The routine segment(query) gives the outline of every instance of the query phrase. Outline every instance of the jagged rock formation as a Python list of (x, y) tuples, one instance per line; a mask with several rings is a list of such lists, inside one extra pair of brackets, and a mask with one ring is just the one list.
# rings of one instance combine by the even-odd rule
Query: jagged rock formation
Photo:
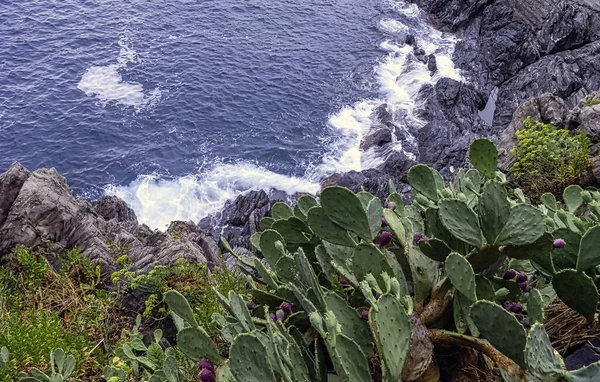
[(168, 265), (181, 256), (189, 261), (205, 263), (210, 266), (220, 262), (218, 248), (214, 239), (204, 233), (193, 223), (173, 222), (166, 232), (151, 231), (147, 226), (138, 224), (135, 214), (123, 201), (115, 197), (103, 197), (93, 203), (74, 197), (64, 178), (54, 169), (41, 169), (30, 172), (18, 163), (14, 163), (6, 172), (0, 175), (0, 260), (17, 245), (46, 249), (54, 253), (65, 251), (75, 247), (81, 248), (91, 260), (102, 265), (106, 272), (117, 269), (114, 245), (124, 247), (134, 262), (131, 270), (149, 270), (156, 264)]

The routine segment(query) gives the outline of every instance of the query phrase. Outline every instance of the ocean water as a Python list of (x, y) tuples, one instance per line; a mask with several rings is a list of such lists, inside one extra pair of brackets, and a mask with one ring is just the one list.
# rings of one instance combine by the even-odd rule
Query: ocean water
[[(224, 201), (249, 190), (274, 188), (288, 192), (317, 192), (320, 179), (335, 172), (377, 167), (385, 159), (359, 149), (360, 141), (370, 125), (369, 114), (385, 101), (396, 116), (416, 130), (423, 124), (412, 115), (421, 104), (416, 95), (420, 87), (444, 77), (461, 78), (451, 61), (456, 38), (433, 29), (418, 8), (398, 0), (234, 1), (78, 0), (26, 0), (0, 2), (0, 172), (17, 160), (29, 168), (56, 167), (67, 179), (76, 194), (93, 200), (105, 194), (119, 195), (133, 207), (140, 221), (160, 230), (176, 219), (196, 221), (222, 207)], [(403, 43), (407, 33), (414, 34), (420, 47), (437, 57), (439, 72), (432, 77), (424, 64), (414, 59), (411, 48)], [(394, 149), (403, 150), (399, 142)]]

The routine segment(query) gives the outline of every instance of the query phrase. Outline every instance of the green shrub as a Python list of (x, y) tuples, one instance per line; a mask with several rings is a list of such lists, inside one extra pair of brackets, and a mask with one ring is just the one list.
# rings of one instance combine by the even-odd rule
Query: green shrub
[(515, 133), (519, 143), (511, 152), (517, 160), (510, 170), (519, 184), (530, 196), (536, 200), (545, 192), (550, 192), (560, 196), (560, 191), (566, 186), (575, 182), (582, 176), (588, 165), (588, 154), (590, 142), (585, 134), (571, 136), (568, 130), (558, 129), (551, 124), (546, 124), (539, 122), (533, 122), (528, 117), (524, 122), (525, 128)]
[(585, 103), (586, 106), (592, 106), (600, 104), (600, 92), (597, 92), (587, 97)]

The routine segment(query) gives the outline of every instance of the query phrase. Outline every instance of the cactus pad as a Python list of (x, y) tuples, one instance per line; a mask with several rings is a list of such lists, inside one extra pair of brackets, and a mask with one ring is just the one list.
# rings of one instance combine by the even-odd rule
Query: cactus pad
[(374, 332), (377, 337), (376, 345), (377, 344), (379, 353), (383, 361), (384, 374), (389, 381), (399, 381), (401, 378), (402, 371), (406, 357), (408, 353), (411, 336), (410, 318), (409, 317), (400, 303), (394, 296), (387, 294), (380, 297), (378, 304), (379, 312), (371, 312), (374, 316), (372, 321)]
[(543, 205), (547, 207), (550, 211), (555, 211), (559, 208), (558, 207), (556, 199), (554, 195), (550, 193), (544, 193), (540, 198)]
[(536, 323), (530, 330), (527, 341), (525, 353), (529, 372), (536, 380), (543, 381), (553, 381), (558, 379), (565, 374), (560, 362), (555, 353), (549, 338), (542, 324)]
[[(285, 254), (282, 250), (282, 248), (285, 248), (285, 242), (283, 237), (276, 230), (269, 229), (262, 232), (259, 241), (260, 251), (271, 266), (274, 266), (281, 257), (285, 256)], [(276, 245), (277, 242), (281, 242), (281, 246)]]
[(590, 323), (593, 319), (597, 308), (599, 296), (595, 285), (592, 279), (584, 273), (571, 269), (565, 269), (555, 275), (552, 280), (552, 284), (558, 296), (565, 304), (585, 317)]
[(455, 199), (445, 199), (440, 201), (439, 206), (439, 218), (444, 226), (453, 236), (470, 245), (480, 248), (484, 245), (478, 217), (472, 209), (468, 207), (465, 202)]
[(287, 244), (300, 244), (307, 243), (310, 241), (307, 235), (313, 234), (303, 221), (295, 217), (291, 217), (287, 219), (277, 220), (272, 224), (272, 229), (277, 231), (284, 239)]
[(266, 356), (267, 350), (263, 344), (255, 335), (247, 334), (241, 334), (236, 337), (230, 349), (230, 369), (232, 374), (238, 381), (257, 382), (277, 382), (273, 371), (273, 367)]
[(185, 328), (177, 333), (177, 343), (180, 349), (187, 357), (196, 362), (198, 362), (202, 359), (207, 359), (215, 363), (219, 363), (221, 359), (220, 360), (219, 352), (212, 340), (201, 328)]
[(406, 238), (406, 232), (403, 224), (400, 218), (393, 210), (389, 209), (383, 209), (383, 216), (388, 223), (394, 235), (399, 242), (400, 242), (403, 247), (406, 241), (405, 236)]
[(422, 240), (417, 244), (422, 253), (431, 259), (435, 261), (444, 261), (452, 251), (444, 242), (438, 239), (434, 238), (427, 241)]
[(180, 293), (174, 290), (171, 290), (165, 293), (165, 300), (170, 309), (178, 316), (195, 328), (199, 326), (196, 321), (192, 310), (186, 298)]
[(577, 259), (577, 270), (583, 272), (591, 269), (600, 264), (600, 226), (595, 226), (587, 231), (582, 238), (580, 242), (578, 258)]
[(373, 338), (366, 322), (362, 320), (357, 311), (346, 303), (347, 302), (335, 293), (332, 292), (325, 295), (325, 300), (328, 310), (332, 311), (335, 315), (342, 327), (342, 332), (357, 343), (366, 355), (371, 355)]
[(373, 198), (369, 203), (366, 209), (366, 212), (368, 220), (371, 233), (371, 239), (375, 239), (379, 233), (381, 229), (382, 217), (383, 210), (381, 202), (379, 198)]
[(552, 251), (552, 259), (555, 266), (558, 270), (571, 268), (575, 268), (576, 266), (580, 249), (581, 236), (577, 233), (568, 228), (560, 228), (551, 233), (555, 239), (565, 239), (566, 245), (561, 248), (554, 248)]
[(314, 207), (309, 210), (307, 222), (312, 231), (320, 238), (331, 243), (338, 245), (350, 247), (354, 247), (356, 243), (349, 234), (348, 231), (330, 220), (324, 209), (320, 207)]
[(524, 245), (536, 242), (545, 232), (545, 216), (541, 211), (530, 205), (515, 205), (510, 211), (510, 215), (508, 220), (494, 243), (500, 245)]
[(506, 190), (504, 186), (498, 182), (493, 180), (486, 183), (479, 201), (479, 207), (478, 212), (482, 231), (488, 243), (494, 243), (508, 220), (510, 213), (510, 204)]
[(346, 188), (336, 186), (325, 188), (321, 193), (321, 204), (327, 214), (332, 221), (340, 226), (357, 234), (364, 240), (369, 242), (372, 240), (370, 228), (367, 216), (358, 197), (352, 192)]
[(537, 323), (544, 324), (544, 305), (543, 300), (541, 294), (538, 289), (534, 289), (528, 294), (527, 305), (527, 311), (530, 325)]
[(367, 359), (357, 343), (343, 334), (337, 334), (336, 339), (336, 344), (334, 350), (336, 355), (332, 357), (334, 360), (334, 365), (338, 374), (347, 377), (342, 379), (343, 381), (352, 382), (371, 382), (372, 380), (369, 371), (369, 365)]
[(318, 205), (316, 201), (312, 196), (308, 195), (304, 195), (299, 198), (294, 207), (294, 215), (304, 221), (306, 221), (308, 215), (308, 211), (313, 207)]
[(471, 266), (464, 256), (457, 253), (451, 253), (445, 261), (445, 266), (446, 272), (454, 287), (460, 292), (473, 302), (477, 300), (475, 275)]
[(563, 192), (563, 198), (568, 211), (572, 213), (576, 211), (583, 202), (583, 198), (582, 196), (583, 190), (580, 186), (576, 185), (567, 186)]
[(372, 244), (361, 243), (355, 248), (350, 268), (352, 272), (356, 277), (359, 282), (365, 279), (366, 274), (372, 274), (377, 280), (381, 288), (385, 284), (381, 275), (384, 272), (390, 276), (394, 274), (383, 253), (376, 247)]
[(600, 374), (600, 362), (596, 362), (592, 364), (574, 371), (570, 371), (566, 373), (569, 382), (590, 382), (596, 380)]
[(524, 352), (526, 344), (526, 331), (513, 314), (510, 313), (500, 306), (494, 303), (486, 301), (479, 301), (471, 306), (471, 317), (483, 337), (487, 339), (493, 346), (520, 366), (525, 369), (525, 357)]
[(476, 292), (478, 300), (482, 300), (495, 301), (495, 290), (493, 285), (490, 280), (485, 277), (481, 275), (476, 275), (475, 279), (476, 281)]
[(437, 186), (435, 176), (432, 169), (430, 167), (423, 164), (419, 164), (410, 168), (408, 175), (408, 181), (411, 186), (417, 191), (428, 198), (434, 201), (438, 202)]
[(278, 202), (273, 205), (271, 213), (272, 213), (272, 217), (276, 220), (287, 219), (293, 216), (294, 216), (294, 214), (292, 208), (286, 204), (282, 202)]
[(469, 150), (469, 159), (472, 165), (480, 172), (489, 179), (494, 179), (498, 162), (498, 152), (496, 146), (488, 139), (479, 138), (472, 143)]

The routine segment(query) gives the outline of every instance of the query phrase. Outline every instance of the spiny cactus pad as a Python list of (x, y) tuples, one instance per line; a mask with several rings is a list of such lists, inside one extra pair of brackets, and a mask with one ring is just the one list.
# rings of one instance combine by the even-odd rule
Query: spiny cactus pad
[(379, 312), (373, 312), (373, 326), (374, 332), (377, 337), (376, 345), (377, 344), (379, 353), (383, 361), (384, 373), (387, 381), (399, 381), (401, 378), (402, 371), (406, 357), (408, 353), (411, 334), (410, 319), (402, 306), (395, 296), (387, 294), (380, 297), (378, 304)]
[(429, 258), (435, 261), (445, 261), (445, 260), (451, 252), (451, 249), (441, 240), (434, 238), (427, 241), (421, 240), (418, 244), (419, 249)]
[(545, 206), (552, 211), (557, 211), (558, 207), (556, 199), (554, 195), (550, 193), (546, 193), (542, 195), (540, 199), (544, 206)]
[(445, 261), (445, 266), (446, 272), (454, 287), (460, 292), (473, 302), (477, 300), (475, 275), (471, 266), (464, 256), (457, 253), (451, 253)]
[(545, 217), (543, 213), (531, 205), (516, 205), (511, 209), (509, 218), (496, 240), (494, 244), (501, 245), (524, 245), (536, 242), (545, 232)]
[(488, 139), (479, 138), (472, 143), (469, 150), (469, 158), (472, 165), (485, 176), (490, 179), (494, 179), (498, 161), (498, 152), (496, 146)]
[(487, 278), (477, 274), (475, 278), (476, 282), (476, 292), (478, 300), (482, 300), (495, 301), (495, 290), (493, 284)]
[(331, 220), (323, 208), (319, 207), (314, 207), (309, 210), (307, 222), (312, 231), (319, 237), (324, 240), (334, 244), (350, 247), (354, 247), (356, 243), (351, 237), (347, 230), (338, 225)]
[(251, 314), (250, 313), (245, 302), (238, 294), (233, 291), (229, 291), (229, 297), (231, 309), (233, 314), (238, 321), (246, 331), (250, 331), (255, 329)]
[(527, 311), (530, 325), (537, 323), (544, 324), (544, 307), (543, 300), (541, 294), (538, 289), (534, 289), (528, 294), (527, 305)]
[(455, 237), (470, 245), (480, 248), (484, 245), (478, 217), (474, 211), (467, 206), (465, 202), (455, 199), (442, 199), (439, 204), (439, 216), (442, 223), (447, 230)]
[(368, 220), (371, 234), (371, 239), (375, 239), (379, 233), (381, 227), (383, 210), (381, 202), (379, 198), (375, 198), (370, 200), (365, 210), (367, 215)]
[(486, 301), (479, 301), (471, 306), (471, 317), (483, 337), (487, 339), (492, 345), (520, 366), (525, 368), (525, 359), (524, 352), (526, 344), (526, 331), (513, 314), (509, 313), (499, 305)]
[(192, 310), (186, 298), (180, 293), (174, 290), (171, 290), (165, 293), (165, 300), (170, 309), (177, 315), (193, 327), (199, 327), (196, 321)]
[(482, 231), (488, 243), (494, 243), (508, 220), (510, 215), (510, 204), (506, 190), (504, 186), (498, 182), (493, 180), (486, 183), (479, 201), (479, 207), (478, 212)]
[(542, 324), (537, 323), (532, 326), (529, 333), (525, 352), (529, 373), (535, 378), (540, 381), (544, 381), (557, 380), (557, 378), (564, 375), (565, 373), (555, 353), (549, 338)]
[(438, 201), (437, 186), (435, 176), (431, 168), (423, 164), (419, 164), (411, 168), (408, 173), (408, 182), (414, 189), (428, 198), (434, 201)]
[[(283, 237), (275, 230), (270, 229), (262, 232), (261, 234), (259, 243), (261, 252), (270, 265), (274, 266), (281, 257), (285, 256), (285, 253), (282, 252), (282, 247), (285, 248), (285, 241)], [(276, 245), (277, 242), (281, 242), (281, 246)]]
[(336, 339), (334, 362), (334, 365), (338, 374), (344, 376), (343, 381), (352, 382), (371, 382), (372, 380), (369, 371), (369, 365), (367, 359), (358, 344), (344, 334), (337, 334)]
[(372, 274), (377, 280), (381, 288), (384, 284), (381, 274), (384, 272), (391, 276), (393, 275), (393, 272), (382, 252), (372, 244), (361, 243), (355, 248), (350, 268), (352, 272), (356, 277), (359, 282), (365, 279), (366, 274)]
[(273, 205), (272, 210), (272, 216), (275, 220), (286, 219), (290, 218), (290, 217), (294, 216), (294, 214), (292, 208), (286, 204), (282, 202), (278, 202)]
[(339, 186), (325, 188), (321, 193), (321, 204), (327, 214), (332, 221), (340, 226), (357, 234), (365, 241), (371, 241), (371, 232), (367, 216), (358, 197), (354, 193), (347, 189)]
[(552, 280), (552, 284), (558, 296), (565, 304), (585, 317), (590, 323), (593, 319), (597, 308), (599, 295), (593, 280), (583, 272), (578, 272), (573, 269), (565, 269), (555, 275)]
[(201, 328), (185, 328), (177, 333), (177, 343), (180, 349), (187, 357), (196, 362), (198, 362), (203, 359), (207, 359), (218, 364), (220, 360), (219, 352), (212, 340)]
[(284, 239), (287, 244), (298, 244), (307, 243), (310, 241), (307, 235), (313, 234), (303, 221), (295, 217), (291, 217), (287, 219), (277, 220), (272, 224), (272, 229), (278, 232)]
[(577, 271), (587, 271), (600, 264), (600, 226), (595, 226), (587, 231), (582, 238), (580, 242), (578, 258), (577, 259)]
[(241, 334), (236, 337), (230, 349), (230, 369), (232, 374), (238, 381), (259, 382), (277, 382), (271, 364), (266, 356), (267, 350), (261, 342), (255, 335), (249, 334)]
[(335, 293), (332, 292), (325, 295), (325, 300), (328, 310), (331, 310), (335, 315), (339, 323), (342, 327), (342, 332), (358, 344), (366, 355), (372, 355), (372, 345), (373, 339), (367, 323), (362, 319), (357, 311), (346, 303), (342, 298)]
[(587, 366), (574, 371), (570, 371), (566, 373), (569, 382), (591, 382), (596, 380), (600, 374), (600, 362), (596, 362)]
[(388, 223), (396, 239), (400, 242), (403, 247), (405, 243), (406, 233), (404, 226), (401, 221), (400, 217), (391, 209), (383, 209), (383, 216)]
[(576, 185), (572, 185), (565, 188), (563, 192), (563, 198), (566, 206), (569, 212), (575, 212), (583, 202), (582, 194), (583, 190), (580, 186)]
[(302, 195), (298, 200), (294, 208), (294, 215), (304, 221), (306, 221), (307, 216), (310, 209), (318, 205), (316, 201), (312, 196), (308, 195)]
[(581, 239), (581, 235), (572, 231), (568, 228), (560, 228), (551, 233), (554, 238), (562, 238), (566, 244), (561, 248), (554, 248), (552, 251), (552, 257), (554, 265), (559, 270), (576, 267)]

